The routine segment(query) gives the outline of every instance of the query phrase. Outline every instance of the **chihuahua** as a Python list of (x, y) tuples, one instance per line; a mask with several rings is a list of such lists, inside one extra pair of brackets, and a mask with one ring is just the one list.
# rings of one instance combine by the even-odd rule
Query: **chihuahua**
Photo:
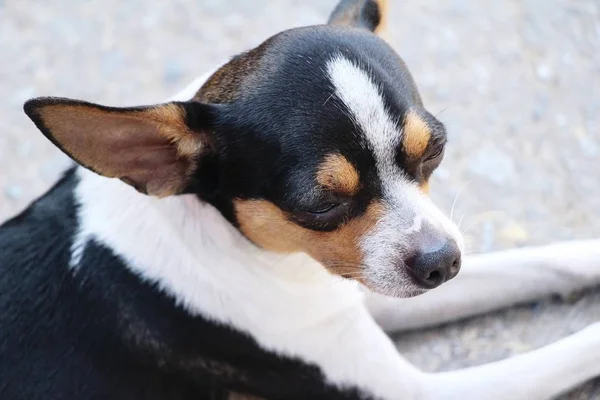
[(600, 283), (600, 240), (576, 241), (466, 257), (461, 232), (428, 198), (428, 180), (443, 158), (447, 135), (443, 124), (426, 110), (405, 63), (382, 38), (387, 6), (382, 0), (341, 0), (326, 24), (283, 31), (203, 76), (163, 104), (120, 109), (63, 98), (36, 98), (23, 107), (42, 134), (78, 164), (21, 214), (0, 226), (0, 398), (9, 400), (108, 399), (114, 400), (283, 399), (527, 399), (547, 399), (600, 374), (600, 323), (553, 344), (507, 360), (458, 371), (438, 373), (422, 372), (403, 359), (386, 333), (421, 328), (553, 294), (565, 293)]

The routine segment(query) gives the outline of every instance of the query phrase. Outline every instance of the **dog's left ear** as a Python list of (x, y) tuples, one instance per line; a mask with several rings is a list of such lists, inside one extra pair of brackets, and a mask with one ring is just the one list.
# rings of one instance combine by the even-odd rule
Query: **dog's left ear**
[(381, 34), (385, 28), (385, 24), (387, 15), (387, 0), (340, 0), (340, 1), (330, 16), (328, 24), (333, 25), (360, 28), (366, 29), (377, 34)]
[(159, 197), (163, 197), (182, 193), (187, 186), (202, 157), (212, 152), (211, 143), (214, 138), (213, 126), (216, 118), (217, 106), (193, 102), (176, 102), (147, 107), (125, 108), (106, 107), (81, 101), (59, 98), (37, 98), (24, 103), (25, 112), (48, 139), (79, 164), (103, 176), (120, 179), (134, 187), (140, 192)]

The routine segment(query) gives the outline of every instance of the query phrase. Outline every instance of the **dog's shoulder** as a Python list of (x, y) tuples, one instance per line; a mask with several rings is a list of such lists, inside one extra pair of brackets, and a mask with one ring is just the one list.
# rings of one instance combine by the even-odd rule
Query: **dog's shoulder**
[[(42, 236), (47, 236), (55, 241), (61, 241), (64, 235), (72, 233), (75, 224), (76, 206), (74, 196), (74, 191), (77, 183), (77, 179), (74, 167), (67, 170), (59, 180), (43, 195), (33, 202), (23, 211), (0, 225), (0, 241), (3, 251), (0, 255), (2, 261), (8, 261), (3, 258), (9, 256), (7, 251), (21, 246), (11, 244), (34, 242), (32, 239), (42, 239)], [(35, 243), (39, 246), (44, 243)], [(60, 236), (55, 235), (60, 232)]]
[[(13, 391), (16, 387), (26, 395), (36, 398), (30, 390), (39, 390), (48, 380), (44, 376), (51, 361), (68, 347), (62, 324), (66, 317), (63, 313), (67, 302), (73, 301), (72, 295), (65, 297), (69, 283), (68, 269), (61, 267), (68, 263), (70, 238), (76, 230), (74, 191), (76, 180), (73, 170), (69, 170), (47, 193), (32, 203), (21, 213), (0, 226), (0, 332), (0, 394), (0, 398), (21, 398)], [(55, 363), (51, 370), (57, 371), (61, 363)], [(36, 385), (28, 384), (38, 381)]]
[(48, 279), (47, 275), (55, 272), (52, 266), (60, 265), (68, 261), (69, 253), (69, 244), (76, 230), (76, 206), (74, 198), (74, 189), (76, 185), (76, 178), (74, 174), (74, 169), (71, 169), (44, 195), (31, 204), (22, 212), (0, 226), (0, 277), (0, 298), (13, 297), (19, 294), (14, 291), (26, 292), (33, 286), (38, 284), (37, 280), (41, 278)]

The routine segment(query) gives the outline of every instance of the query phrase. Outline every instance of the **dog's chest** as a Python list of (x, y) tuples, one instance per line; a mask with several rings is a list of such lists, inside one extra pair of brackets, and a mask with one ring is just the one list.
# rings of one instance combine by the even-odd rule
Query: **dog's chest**
[[(132, 375), (132, 389), (138, 390), (142, 382), (133, 383), (140, 377), (156, 374), (156, 382), (160, 383), (154, 390), (155, 394), (164, 391), (165, 398), (175, 398), (187, 399), (187, 392), (194, 394), (188, 398), (221, 398), (241, 383), (255, 393), (263, 393), (269, 398), (290, 398), (290, 393), (310, 394), (311, 398), (358, 398), (354, 390), (342, 391), (325, 383), (326, 379), (318, 367), (305, 360), (284, 355), (265, 349), (254, 338), (230, 325), (221, 324), (201, 315), (191, 315), (187, 309), (177, 304), (177, 298), (161, 294), (155, 285), (145, 283), (129, 271), (118, 257), (102, 245), (92, 240), (88, 245), (82, 257), (79, 273), (87, 277), (83, 284), (85, 292), (94, 292), (97, 282), (102, 282), (100, 292), (112, 294), (100, 300), (102, 308), (106, 310), (103, 326), (112, 326), (116, 336), (115, 341), (123, 343), (125, 347), (122, 352), (107, 348), (102, 353), (112, 355), (114, 362), (120, 363), (118, 354), (122, 354), (123, 362), (131, 366), (119, 376)], [(114, 270), (109, 276), (94, 266), (111, 264)], [(188, 388), (176, 395), (181, 388)], [(90, 310), (97, 316), (96, 310)]]

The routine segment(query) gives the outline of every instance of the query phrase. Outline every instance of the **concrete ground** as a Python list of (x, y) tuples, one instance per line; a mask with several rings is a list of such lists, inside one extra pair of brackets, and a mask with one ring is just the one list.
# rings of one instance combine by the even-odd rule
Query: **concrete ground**
[[(472, 238), (471, 251), (475, 252), (600, 235), (600, 4), (595, 0), (513, 0), (490, 2), (470, 0), (391, 1), (390, 41), (407, 63), (415, 77), (427, 105), (447, 126), (451, 138), (446, 160), (435, 176), (432, 195), (446, 211), (461, 190), (454, 215)], [(65, 158), (44, 139), (20, 111), (23, 101), (37, 95), (69, 96), (112, 105), (131, 105), (158, 102), (221, 60), (257, 44), (275, 32), (294, 26), (322, 23), (337, 0), (226, 0), (84, 0), (0, 0), (0, 221), (19, 210), (51, 184), (65, 165)], [(398, 345), (413, 362), (428, 370), (445, 370), (491, 361), (547, 344), (600, 319), (600, 292), (593, 291), (566, 303), (550, 300), (399, 337)], [(565, 397), (569, 399), (600, 399), (600, 385), (591, 383)]]

